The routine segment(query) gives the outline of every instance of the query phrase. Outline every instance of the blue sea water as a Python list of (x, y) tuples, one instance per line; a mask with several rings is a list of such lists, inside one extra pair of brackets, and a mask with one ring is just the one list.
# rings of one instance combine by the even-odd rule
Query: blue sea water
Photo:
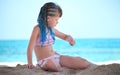
[[(61, 54), (65, 55), (74, 56), (79, 56), (84, 58), (88, 60), (89, 61), (94, 62), (98, 62), (113, 61), (120, 60), (120, 39), (75, 39), (76, 43), (75, 46), (70, 46), (68, 43), (68, 42), (61, 40), (57, 39), (55, 44), (53, 46), (55, 51), (56, 51)], [(26, 53), (29, 40), (0, 40), (0, 62), (22, 62), (26, 63), (27, 62)], [(34, 53), (33, 54), (33, 61), (36, 61)]]

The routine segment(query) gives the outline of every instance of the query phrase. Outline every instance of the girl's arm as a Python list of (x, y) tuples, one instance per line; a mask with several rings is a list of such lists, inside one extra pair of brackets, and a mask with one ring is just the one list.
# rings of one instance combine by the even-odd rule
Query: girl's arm
[(39, 27), (35, 26), (32, 32), (29, 43), (27, 50), (27, 57), (28, 63), (26, 67), (28, 68), (32, 68), (33, 67), (32, 58), (32, 53), (35, 43), (37, 37), (39, 32)]
[(53, 30), (55, 34), (56, 37), (57, 35), (57, 37), (67, 41), (69, 42), (72, 47), (75, 43), (74, 39), (69, 35), (63, 33), (54, 28), (53, 29)]

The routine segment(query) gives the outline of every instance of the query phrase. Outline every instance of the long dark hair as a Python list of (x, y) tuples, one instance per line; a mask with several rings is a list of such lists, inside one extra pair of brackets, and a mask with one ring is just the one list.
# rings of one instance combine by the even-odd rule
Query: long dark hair
[(46, 29), (47, 27), (50, 32), (50, 34), (51, 34), (53, 39), (55, 40), (55, 36), (53, 31), (52, 28), (48, 27), (47, 18), (47, 16), (56, 16), (56, 12), (58, 12), (60, 17), (62, 16), (62, 10), (59, 5), (56, 4), (52, 2), (49, 2), (45, 4), (41, 7), (39, 15), (37, 20), (39, 28), (40, 28), (40, 32), (41, 36), (40, 41), (42, 42), (42, 46), (46, 40)]

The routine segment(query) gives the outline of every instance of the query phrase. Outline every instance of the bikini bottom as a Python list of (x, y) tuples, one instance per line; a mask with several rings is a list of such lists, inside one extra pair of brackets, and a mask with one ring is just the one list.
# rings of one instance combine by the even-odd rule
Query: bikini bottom
[(37, 63), (37, 66), (43, 69), (48, 60), (51, 59), (55, 65), (58, 71), (61, 71), (62, 68), (60, 64), (60, 55), (56, 54), (51, 56), (50, 56), (41, 60), (40, 59)]

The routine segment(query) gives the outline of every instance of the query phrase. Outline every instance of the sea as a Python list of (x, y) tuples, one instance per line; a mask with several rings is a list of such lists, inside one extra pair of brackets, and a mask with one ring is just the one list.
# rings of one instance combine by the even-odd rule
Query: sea
[[(56, 41), (53, 45), (54, 50), (60, 54), (62, 55), (66, 55), (76, 57), (81, 57), (88, 60), (88, 61), (93, 62), (103, 62), (112, 61), (116, 61), (120, 60), (120, 38), (114, 38), (116, 39), (112, 38), (93, 38), (88, 39), (75, 39), (76, 43), (74, 46), (70, 46), (68, 42), (64, 41), (65, 40), (56, 39)], [(20, 62), (27, 63), (27, 45), (28, 47), (29, 40), (0, 40), (0, 63), (7, 62)], [(34, 52), (33, 53), (33, 62), (36, 62), (36, 60)]]

